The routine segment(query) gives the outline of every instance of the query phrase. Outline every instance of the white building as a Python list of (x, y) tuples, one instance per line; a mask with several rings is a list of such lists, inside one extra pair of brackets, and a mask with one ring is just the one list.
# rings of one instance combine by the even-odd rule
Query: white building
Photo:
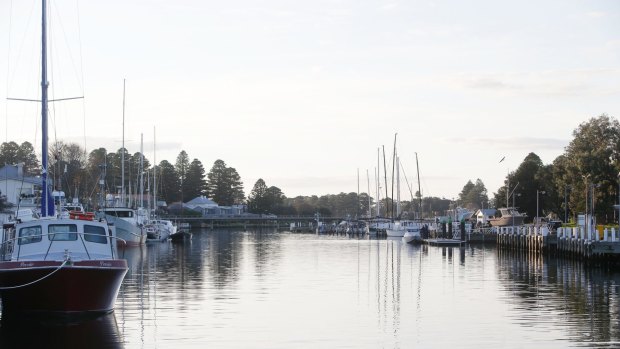
[(476, 216), (476, 221), (482, 225), (486, 225), (489, 221), (489, 219), (491, 219), (495, 218), (496, 209), (494, 208), (490, 208), (492, 209), (481, 209), (477, 210), (475, 214)]
[(40, 194), (42, 181), (40, 177), (36, 177), (24, 176), (22, 163), (17, 165), (7, 165), (1, 168), (0, 169), (0, 191), (6, 198), (6, 202), (17, 208), (18, 204), (20, 208), (35, 208), (37, 205), (37, 199)]

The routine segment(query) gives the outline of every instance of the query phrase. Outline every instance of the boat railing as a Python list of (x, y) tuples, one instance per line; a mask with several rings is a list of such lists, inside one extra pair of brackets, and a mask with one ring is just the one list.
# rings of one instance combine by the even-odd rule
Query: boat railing
[[(15, 260), (20, 260), (20, 248), (19, 240), (22, 239), (42, 238), (46, 236), (50, 237), (48, 246), (45, 253), (45, 258), (49, 253), (51, 248), (54, 243), (66, 243), (68, 240), (54, 240), (54, 236), (62, 234), (74, 234), (80, 237), (81, 245), (83, 247), (83, 251), (71, 251), (72, 253), (81, 252), (85, 253), (88, 259), (93, 259), (86, 243), (99, 243), (95, 241), (87, 241), (83, 238), (86, 236), (90, 236), (107, 239), (105, 245), (110, 245), (111, 259), (116, 259), (118, 252), (116, 249), (117, 244), (111, 241), (122, 242), (122, 246), (126, 246), (126, 242), (124, 239), (114, 236), (96, 234), (79, 232), (64, 232), (60, 233), (55, 233), (37, 234), (19, 237), (12, 236), (7, 238), (0, 243), (0, 261), (11, 261), (16, 245), (18, 246), (18, 254)], [(6, 229), (4, 234), (7, 234)], [(44, 243), (42, 241), (37, 243)]]

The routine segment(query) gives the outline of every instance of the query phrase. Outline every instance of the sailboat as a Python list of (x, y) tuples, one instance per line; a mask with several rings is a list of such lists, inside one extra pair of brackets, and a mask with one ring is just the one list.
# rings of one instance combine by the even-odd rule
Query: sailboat
[[(125, 191), (124, 186), (125, 182), (124, 175), (124, 159), (125, 147), (124, 143), (125, 97), (125, 80), (123, 86), (123, 139), (121, 165), (122, 178), (121, 179), (121, 193), (120, 202), (113, 199), (110, 206), (106, 203), (102, 209), (98, 213), (98, 217), (105, 219), (114, 224), (119, 238), (118, 243), (124, 246), (139, 246), (144, 245), (147, 239), (147, 232), (145, 228), (145, 224), (147, 219), (145, 210), (140, 208), (135, 210), (125, 205)], [(143, 156), (142, 148), (139, 153)], [(141, 159), (141, 168), (142, 166), (142, 157)], [(139, 204), (142, 205), (142, 199)]]
[(112, 311), (123, 279), (128, 270), (127, 261), (118, 257), (115, 229), (103, 220), (94, 220), (92, 213), (81, 213), (74, 211), (68, 218), (56, 217), (54, 203), (50, 195), (47, 178), (48, 158), (48, 140), (47, 119), (48, 115), (47, 44), (47, 29), (46, 0), (42, 0), (42, 81), (41, 85), (42, 155), (42, 178), (41, 218), (27, 221), (18, 221), (3, 225), (0, 249), (0, 293), (3, 316), (18, 313), (106, 313)]

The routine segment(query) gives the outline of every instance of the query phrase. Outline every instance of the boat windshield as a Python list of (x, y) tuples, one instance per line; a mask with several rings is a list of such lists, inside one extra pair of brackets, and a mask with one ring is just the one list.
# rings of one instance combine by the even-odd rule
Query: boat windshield
[(129, 210), (115, 211), (117, 210), (106, 210), (105, 212), (106, 214), (122, 218), (130, 218), (134, 216), (133, 213), (133, 211)]
[(48, 228), (49, 238), (52, 241), (72, 241), (77, 240), (77, 226), (74, 224), (50, 224)]

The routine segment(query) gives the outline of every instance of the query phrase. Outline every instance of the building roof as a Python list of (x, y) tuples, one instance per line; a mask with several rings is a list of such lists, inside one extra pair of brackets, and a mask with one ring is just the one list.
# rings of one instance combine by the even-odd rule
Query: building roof
[(186, 203), (187, 206), (199, 206), (203, 207), (214, 206), (218, 206), (218, 204), (204, 196), (200, 196), (191, 200)]
[(24, 176), (20, 176), (19, 173), (18, 166), (10, 165), (6, 165), (0, 169), (0, 181), (5, 180), (11, 180), (22, 181), (28, 183), (41, 185), (42, 181), (40, 177)]
[(490, 208), (492, 209), (480, 209), (476, 212), (477, 216), (481, 211), (485, 216), (491, 216), (495, 215), (496, 209), (494, 208)]

